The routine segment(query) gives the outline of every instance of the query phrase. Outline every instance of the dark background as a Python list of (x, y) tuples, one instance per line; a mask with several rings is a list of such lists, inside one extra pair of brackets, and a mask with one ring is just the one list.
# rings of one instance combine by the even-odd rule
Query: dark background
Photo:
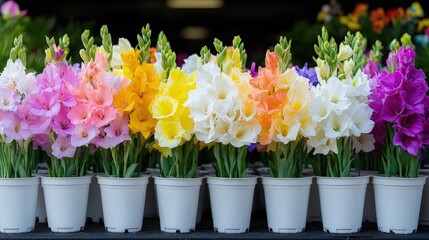
[[(287, 35), (287, 33), (297, 21), (305, 20), (311, 23), (316, 22), (316, 17), (323, 4), (329, 3), (329, 1), (309, 0), (282, 1), (278, 0), (223, 0), (223, 7), (216, 9), (172, 9), (167, 6), (167, 0), (131, 0), (103, 1), (65, 0), (58, 1), (44, 0), (16, 0), (23, 9), (28, 9), (28, 16), (56, 16), (56, 29), (64, 27), (70, 21), (80, 24), (86, 22), (91, 22), (93, 27), (93, 35), (97, 34), (102, 24), (107, 24), (112, 35), (113, 43), (116, 44), (119, 37), (127, 37), (134, 46), (137, 42), (136, 35), (141, 32), (141, 27), (147, 23), (151, 25), (153, 43), (160, 30), (164, 31), (176, 53), (198, 53), (202, 46), (206, 45), (213, 50), (213, 39), (217, 37), (229, 45), (234, 35), (240, 35), (251, 58), (252, 54), (258, 54), (276, 43), (280, 35)], [(407, 8), (413, 1), (398, 0), (394, 1), (382, 0), (351, 1), (339, 0), (343, 11), (347, 13), (352, 11), (358, 2), (368, 2), (370, 10), (380, 7), (386, 8), (399, 7)], [(182, 29), (187, 26), (198, 26), (205, 27), (208, 31), (207, 37), (199, 40), (184, 39), (181, 33)], [(425, 12), (429, 15), (429, 1), (421, 0), (420, 2)], [(300, 44), (300, 38), (294, 37), (293, 44)], [(302, 29), (304, 35), (307, 29)]]

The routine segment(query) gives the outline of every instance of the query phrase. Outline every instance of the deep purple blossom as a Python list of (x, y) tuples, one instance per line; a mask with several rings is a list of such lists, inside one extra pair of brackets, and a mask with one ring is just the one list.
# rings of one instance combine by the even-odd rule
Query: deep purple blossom
[(390, 95), (394, 95), (398, 93), (402, 88), (403, 81), (404, 77), (401, 73), (397, 72), (394, 72), (394, 73), (382, 76), (379, 78), (379, 82), (380, 86), (385, 94)]
[[(425, 73), (421, 70), (415, 68), (414, 63), (416, 54), (412, 48), (401, 47), (395, 55), (392, 51), (386, 61), (389, 71), (385, 70), (379, 73), (375, 72), (372, 80), (370, 100), (369, 106), (374, 110), (373, 114), (371, 118), (375, 123), (373, 133), (377, 144), (385, 144), (385, 141), (392, 141), (394, 145), (413, 155), (417, 155), (422, 147), (429, 144), (429, 98), (426, 94), (429, 89), (426, 80)], [(386, 135), (386, 126), (393, 128), (394, 135), (393, 139), (385, 139)], [(373, 70), (372, 66), (368, 66), (368, 70)]]
[(388, 96), (384, 99), (384, 103), (381, 110), (380, 117), (383, 120), (390, 122), (392, 122), (396, 120), (404, 110), (404, 104), (402, 99), (399, 93), (397, 94)]
[(319, 83), (317, 77), (317, 75), (314, 68), (308, 68), (308, 64), (306, 63), (305, 63), (303, 68), (300, 69), (298, 66), (295, 66), (295, 68), (297, 72), (299, 75), (308, 78), (310, 81), (310, 85), (311, 83), (314, 87), (315, 86)]
[(397, 68), (412, 66), (414, 65), (414, 60), (415, 62), (416, 55), (415, 51), (411, 48), (405, 47), (406, 46), (401, 46), (398, 51), (393, 57), (393, 60)]
[(251, 143), (248, 148), (248, 152), (251, 153), (256, 149), (257, 145), (256, 143)]
[(423, 130), (423, 117), (419, 114), (415, 113), (413, 114), (400, 116), (396, 121), (397, 125), (395, 125), (394, 129), (398, 131), (400, 131), (409, 136), (413, 136), (415, 137), (420, 135)]
[(365, 66), (364, 65), (363, 72), (370, 78), (372, 78), (376, 76), (379, 72), (379, 66), (377, 62), (372, 62), (374, 61), (369, 60)]
[(411, 155), (417, 156), (419, 150), (422, 146), (422, 142), (419, 136), (415, 137), (406, 135), (405, 133), (401, 131), (397, 131), (394, 137), (393, 138), (393, 142), (396, 146), (400, 146), (404, 151), (408, 151)]
[(252, 62), (250, 70), (252, 78), (256, 78), (258, 76), (258, 72), (256, 70), (256, 63), (254, 62)]

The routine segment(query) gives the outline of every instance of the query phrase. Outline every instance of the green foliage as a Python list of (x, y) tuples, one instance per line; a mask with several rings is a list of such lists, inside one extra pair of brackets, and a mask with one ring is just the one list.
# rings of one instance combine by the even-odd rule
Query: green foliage
[(270, 171), (272, 177), (277, 178), (296, 178), (301, 177), (303, 164), (307, 160), (308, 154), (306, 148), (306, 143), (305, 139), (301, 139), (294, 141), (292, 141), (286, 144), (281, 143), (277, 143), (276, 146), (277, 151), (269, 152), (269, 156), (267, 160)]
[(370, 60), (374, 62), (380, 62), (383, 56), (383, 46), (381, 42), (382, 41), (377, 40), (373, 45), (371, 50), (370, 51)]
[(99, 155), (102, 159), (102, 163), (104, 171), (106, 176), (110, 176), (126, 178), (135, 177), (140, 175), (142, 168), (142, 160), (147, 153), (146, 145), (146, 141), (139, 135), (135, 135), (137, 136), (133, 136), (132, 140), (126, 141), (112, 148), (106, 149), (102, 148), (98, 149)]
[(142, 27), (141, 33), (142, 31), (142, 35), (137, 35), (138, 45), (139, 50), (141, 51), (140, 54), (140, 61), (141, 63), (146, 62), (151, 62), (149, 50), (151, 46), (151, 32), (150, 25), (146, 23), (146, 27)]
[(22, 141), (18, 142), (14, 140), (10, 143), (6, 143), (3, 138), (0, 142), (0, 170), (2, 178), (14, 178), (31, 177), (33, 170), (38, 166), (34, 162), (34, 158), (31, 157), (32, 151), (29, 147), (32, 140)]
[(159, 34), (157, 44), (157, 48), (159, 52), (160, 50), (162, 57), (162, 66), (166, 73), (166, 78), (164, 79), (165, 81), (168, 77), (171, 70), (176, 67), (176, 55), (174, 51), (172, 51), (170, 44), (165, 34), (161, 31)]
[(188, 178), (193, 178), (196, 176), (197, 162), (198, 160), (199, 146), (197, 142), (193, 140), (184, 142), (184, 144), (171, 149), (171, 156), (165, 156), (161, 155), (160, 164), (160, 176), (163, 177)]
[(52, 154), (50, 158), (47, 162), (48, 166), (49, 177), (75, 177), (82, 176), (86, 175), (88, 169), (89, 157), (90, 157), (89, 152), (89, 147), (81, 147), (75, 151), (75, 155), (71, 158), (67, 158), (65, 157), (61, 159), (58, 159), (54, 156)]
[(279, 64), (280, 72), (285, 72), (288, 66), (291, 62), (292, 61), (291, 46), (291, 40), (287, 41), (287, 37), (283, 36), (279, 38), (279, 43), (277, 43), (274, 49), (275, 52), (279, 58)]
[(243, 146), (239, 148), (235, 147), (230, 144), (225, 145), (221, 143), (215, 143), (212, 149), (216, 161), (213, 165), (215, 169), (216, 176), (226, 178), (243, 178), (247, 177), (247, 167), (246, 160), (247, 150), (248, 146)]
[(26, 65), (26, 49), (23, 45), (23, 35), (21, 34), (16, 38), (14, 40), (14, 45), (11, 49), (9, 58), (13, 61), (15, 61), (19, 58), (22, 62), (25, 67)]
[(211, 53), (207, 46), (206, 46), (202, 47), (202, 48), (200, 52), (200, 55), (202, 59), (202, 64), (205, 64), (209, 62), (211, 57)]

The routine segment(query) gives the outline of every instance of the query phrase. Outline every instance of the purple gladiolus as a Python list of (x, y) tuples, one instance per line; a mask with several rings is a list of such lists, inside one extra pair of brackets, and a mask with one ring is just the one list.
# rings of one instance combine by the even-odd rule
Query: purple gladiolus
[(395, 129), (396, 130), (400, 131), (409, 136), (411, 136), (415, 137), (420, 135), (424, 128), (423, 127), (423, 119), (420, 114), (418, 114), (414, 113), (414, 114), (407, 115), (405, 116), (401, 116), (397, 119)]
[(369, 78), (373, 78), (377, 74), (379, 73), (379, 67), (378, 63), (374, 62), (370, 60), (369, 60), (365, 66), (364, 65), (363, 72), (368, 75)]
[(257, 145), (256, 143), (251, 143), (248, 148), (248, 152), (251, 153), (256, 149)]
[(404, 110), (404, 104), (400, 95), (401, 94), (396, 94), (391, 96), (387, 96), (384, 100), (384, 102), (383, 106), (381, 110), (380, 117), (381, 119), (390, 122), (392, 122), (396, 120)]
[(422, 146), (422, 142), (420, 138), (421, 137), (415, 137), (406, 135), (406, 134), (401, 131), (398, 131), (393, 138), (393, 142), (396, 146), (400, 146), (404, 151), (408, 151), (411, 155), (417, 156), (419, 150)]
[(392, 74), (385, 75), (380, 77), (379, 82), (380, 85), (384, 93), (386, 93), (388, 95), (393, 95), (398, 93), (402, 88), (403, 78), (404, 78), (402, 74), (398, 72), (395, 72)]
[(373, 85), (371, 85), (370, 106), (374, 111), (371, 119), (375, 122), (375, 126), (372, 132), (376, 140), (377, 144), (385, 144), (386, 128), (386, 122), (394, 129), (394, 138), (387, 141), (392, 141), (395, 146), (400, 146), (401, 149), (408, 152), (413, 155), (417, 155), (422, 147), (429, 144), (429, 96), (425, 95), (429, 88), (427, 85), (425, 73), (421, 70), (415, 68), (414, 63), (416, 55), (413, 48), (401, 47), (395, 55), (392, 51), (386, 61), (390, 72), (386, 70), (374, 74)]
[(407, 67), (413, 65), (416, 57), (416, 55), (415, 51), (411, 48), (401, 46), (397, 53), (393, 56), (393, 60), (396, 65), (398, 68), (403, 67)]
[(252, 78), (254, 78), (258, 76), (258, 72), (256, 70), (256, 63), (254, 62), (252, 62), (250, 70)]
[(295, 66), (295, 68), (297, 72), (299, 75), (307, 78), (310, 80), (310, 84), (314, 85), (312, 86), (317, 86), (318, 82), (317, 75), (314, 68), (308, 68), (308, 64), (306, 63), (305, 63), (303, 68), (300, 69), (298, 66)]

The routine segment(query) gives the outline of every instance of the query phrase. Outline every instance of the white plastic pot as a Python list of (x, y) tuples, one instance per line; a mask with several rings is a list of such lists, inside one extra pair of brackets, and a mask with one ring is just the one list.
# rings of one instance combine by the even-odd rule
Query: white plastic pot
[(40, 181), (39, 177), (31, 177), (27, 178), (0, 178), (0, 232), (5, 233), (21, 233), (30, 232), (34, 230), (36, 216), (36, 212), (38, 189)]
[(366, 188), (369, 181), (369, 176), (361, 176), (357, 177), (317, 177), (317, 182), (319, 190), (321, 211), (323, 227), (323, 231), (331, 233), (355, 233), (360, 231), (362, 224), (364, 203), (365, 199)]
[(157, 200), (160, 223), (160, 230), (164, 232), (176, 233), (187, 233), (195, 230), (199, 199), (200, 190), (202, 182), (202, 178), (170, 178), (154, 177), (157, 195)]
[(255, 186), (257, 181), (257, 177), (241, 178), (227, 178), (211, 177), (209, 176), (207, 180), (210, 196), (211, 209), (213, 221), (214, 231), (222, 233), (243, 233), (249, 231), (251, 215)]
[(291, 178), (282, 178), (262, 177), (262, 182), (264, 190), (268, 225), (269, 230), (276, 233), (298, 233), (304, 231), (306, 225), (310, 188), (313, 177)]
[(103, 217), (105, 229), (109, 232), (125, 233), (126, 232), (136, 232), (141, 231), (143, 223), (144, 209), (145, 204), (146, 192), (149, 176), (144, 176), (132, 178), (123, 178), (111, 177), (97, 176), (100, 188), (103, 211)]
[(373, 182), (375, 198), (377, 222), (378, 230), (382, 232), (400, 234), (409, 234), (417, 231), (422, 195), (423, 189), (427, 176), (422, 176), (415, 178), (385, 177), (381, 176), (373, 176)]
[(47, 215), (48, 225), (52, 232), (75, 232), (82, 231), (85, 226), (87, 208), (89, 187), (90, 185), (92, 176), (84, 176), (80, 177), (41, 177), (41, 182), (44, 192)]

